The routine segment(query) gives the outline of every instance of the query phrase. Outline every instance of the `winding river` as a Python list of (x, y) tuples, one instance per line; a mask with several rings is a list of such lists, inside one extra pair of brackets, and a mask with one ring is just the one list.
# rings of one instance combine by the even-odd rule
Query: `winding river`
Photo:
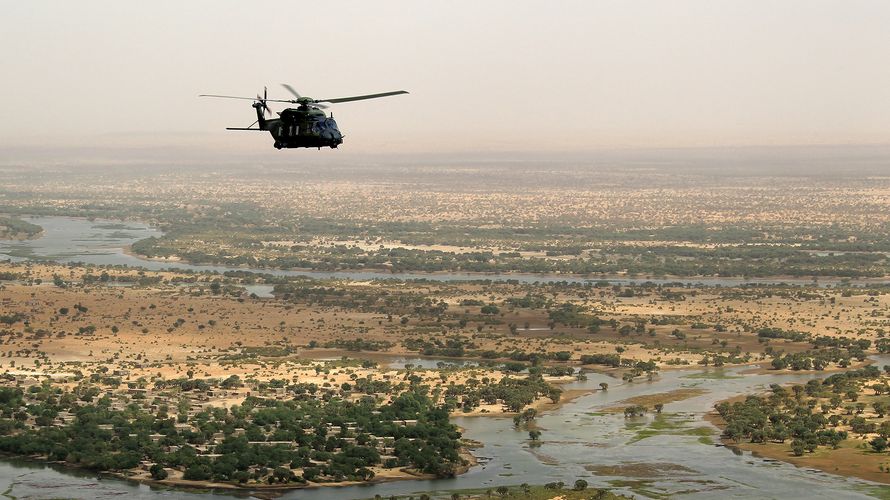
[[(597, 487), (607, 487), (638, 497), (674, 496), (688, 498), (866, 498), (887, 491), (885, 487), (870, 482), (823, 473), (757, 457), (717, 445), (717, 430), (703, 419), (716, 402), (740, 394), (762, 390), (774, 383), (803, 382), (819, 374), (743, 374), (745, 368), (710, 370), (698, 367), (664, 371), (655, 380), (625, 383), (602, 374), (589, 374), (588, 380), (565, 385), (565, 389), (598, 389), (601, 381), (609, 383), (609, 391), (596, 390), (539, 416), (536, 423), (543, 433), (540, 446), (530, 447), (526, 431), (514, 429), (511, 418), (457, 417), (453, 421), (465, 429), (465, 437), (485, 443), (474, 452), (481, 464), (455, 479), (404, 481), (365, 486), (295, 490), (282, 496), (287, 499), (353, 499), (468, 488), (494, 488), (500, 485), (537, 484), (560, 480), (570, 485), (580, 477)], [(0, 258), (41, 259), (99, 264), (138, 265), (149, 269), (174, 268), (223, 271), (231, 268), (149, 262), (123, 253), (123, 247), (141, 238), (160, 234), (147, 226), (129, 222), (123, 224), (56, 217), (32, 218), (47, 231), (40, 239), (24, 242), (0, 241)], [(132, 498), (230, 496), (228, 492), (199, 492), (158, 488), (112, 479), (97, 479), (95, 475), (17, 460), (0, 460), (0, 491), (17, 498), (116, 498), (125, 495)], [(678, 389), (701, 389), (701, 395), (665, 405), (663, 415), (625, 419), (622, 414), (603, 411), (630, 397), (667, 392)], [(318, 273), (271, 271), (277, 274), (296, 274), (344, 278), (394, 277), (384, 273)], [(435, 360), (398, 357), (390, 360), (393, 366), (411, 363), (433, 368)], [(879, 365), (890, 364), (890, 357), (873, 357)], [(446, 276), (436, 275), (434, 279), (467, 279), (455, 274)], [(721, 279), (712, 283), (727, 285), (735, 283)], [(550, 278), (535, 276), (528, 281), (544, 281)]]
[(439, 281), (462, 281), (488, 279), (496, 281), (513, 280), (524, 283), (538, 283), (559, 282), (582, 283), (605, 281), (615, 284), (641, 283), (648, 282), (659, 284), (672, 283), (713, 286), (735, 286), (754, 283), (828, 286), (843, 283), (859, 284), (876, 282), (830, 278), (780, 278), (702, 277), (690, 278), (638, 277), (633, 278), (615, 277), (586, 277), (539, 274), (488, 274), (455, 272), (439, 273), (393, 273), (385, 271), (329, 271), (258, 269), (212, 265), (198, 265), (172, 261), (149, 260), (124, 252), (126, 247), (144, 238), (162, 236), (162, 232), (143, 223), (130, 221), (94, 220), (57, 216), (25, 217), (28, 222), (39, 225), (45, 230), (40, 237), (30, 240), (0, 240), (0, 259), (24, 260), (31, 259), (48, 260), (65, 263), (76, 262), (99, 265), (122, 265), (140, 267), (150, 270), (178, 269), (197, 272), (250, 271), (280, 276), (303, 276), (324, 279), (374, 280), (397, 279), (411, 280), (420, 279)]

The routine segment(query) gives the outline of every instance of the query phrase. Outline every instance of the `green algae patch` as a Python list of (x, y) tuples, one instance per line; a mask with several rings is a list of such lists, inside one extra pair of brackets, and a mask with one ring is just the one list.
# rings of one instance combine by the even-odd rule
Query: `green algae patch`
[(652, 437), (660, 435), (673, 435), (697, 437), (699, 442), (703, 444), (713, 444), (711, 439), (714, 433), (713, 429), (707, 426), (689, 427), (686, 425), (692, 420), (673, 414), (656, 414), (655, 418), (644, 428), (640, 425), (632, 426), (628, 425), (625, 427), (631, 430), (636, 429), (635, 435), (627, 442), (630, 444)]
[(890, 500), (890, 486), (880, 486), (862, 485), (858, 485), (854, 488), (860, 492), (871, 497), (883, 500)]

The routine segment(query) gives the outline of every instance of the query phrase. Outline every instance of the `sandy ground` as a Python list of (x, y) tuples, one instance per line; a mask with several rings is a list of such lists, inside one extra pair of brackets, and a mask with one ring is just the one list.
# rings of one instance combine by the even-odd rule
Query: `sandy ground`
[(634, 405), (642, 405), (651, 411), (656, 404), (666, 404), (691, 398), (708, 392), (704, 389), (692, 388), (678, 389), (668, 392), (638, 396), (625, 399), (603, 410), (605, 413), (618, 413), (623, 412), (626, 407)]
[[(838, 290), (697, 289), (644, 290), (632, 297), (620, 297), (615, 289), (532, 288), (521, 285), (424, 283), (420, 284), (338, 283), (347, 293), (381, 293), (394, 297), (414, 293), (449, 304), (444, 322), (409, 310), (395, 315), (345, 299), (337, 301), (289, 301), (210, 293), (206, 276), (184, 286), (174, 282), (196, 278), (185, 274), (110, 270), (112, 276), (161, 279), (147, 286), (82, 285), (85, 269), (49, 264), (3, 264), (0, 269), (21, 274), (22, 280), (0, 284), (0, 313), (18, 318), (0, 328), (0, 372), (38, 379), (45, 377), (61, 378), (102, 371), (141, 387), (158, 378), (223, 378), (237, 374), (244, 380), (281, 379), (338, 388), (360, 377), (397, 383), (410, 374), (387, 365), (394, 355), (418, 356), (403, 345), (405, 338), (433, 339), (460, 336), (480, 350), (570, 353), (570, 363), (548, 362), (580, 368), (576, 359), (585, 354), (618, 353), (624, 358), (654, 361), (664, 369), (697, 365), (707, 352), (751, 354), (751, 362), (762, 363), (765, 348), (794, 352), (811, 348), (809, 343), (778, 340), (760, 343), (753, 332), (764, 325), (823, 335), (876, 339), (890, 316), (890, 295), (844, 294)], [(506, 299), (524, 297), (533, 291), (546, 294), (556, 305), (567, 302), (581, 306), (586, 314), (627, 326), (643, 320), (645, 333), (625, 333), (604, 324), (597, 333), (548, 321), (548, 310), (507, 306)], [(495, 382), (507, 374), (498, 368), (472, 367), (440, 371), (415, 368), (409, 371), (433, 388), (487, 378)], [(358, 339), (391, 342), (389, 351), (359, 354), (379, 363), (364, 367), (354, 362), (340, 363), (340, 357), (360, 355), (341, 349), (307, 348), (311, 340), (320, 343)], [(696, 394), (676, 392), (623, 401), (613, 411), (632, 404), (654, 405), (689, 398)], [(568, 390), (557, 404), (541, 397), (531, 405), (541, 412), (554, 409), (588, 392)], [(207, 404), (231, 406), (242, 402), (249, 392), (243, 390), (216, 397)], [(501, 404), (485, 405), (461, 416), (508, 414)], [(485, 318), (478, 305), (463, 305), (468, 300), (497, 304), (501, 312)], [(797, 460), (804, 465), (820, 467), (818, 454)], [(785, 452), (755, 445), (760, 452), (778, 456)], [(54, 275), (69, 283), (64, 289), (52, 284)], [(854, 474), (854, 466), (838, 468), (829, 472)], [(455, 325), (460, 317), (471, 319), (464, 328)], [(380, 471), (381, 480), (393, 473)], [(602, 370), (618, 375), (622, 370)]]
[[(10, 283), (0, 284), (0, 309), (7, 314), (19, 313), (27, 317), (28, 327), (19, 322), (7, 329), (14, 335), (0, 335), (7, 357), (0, 357), (0, 369), (31, 367), (38, 353), (51, 363), (97, 362), (130, 363), (160, 362), (169, 365), (161, 370), (183, 373), (172, 364), (195, 363), (238, 353), (247, 347), (288, 349), (295, 358), (318, 357), (304, 348), (311, 341), (323, 343), (360, 338), (392, 343), (386, 354), (416, 354), (402, 346), (404, 338), (459, 335), (469, 339), (477, 350), (567, 352), (575, 359), (585, 354), (621, 353), (621, 357), (654, 361), (664, 368), (697, 365), (706, 350), (726, 355), (750, 353), (752, 362), (763, 361), (763, 349), (794, 352), (811, 348), (810, 343), (775, 340), (761, 343), (753, 332), (762, 327), (777, 327), (821, 335), (876, 339), (879, 331), (890, 325), (890, 295), (867, 296), (863, 293), (846, 296), (835, 290), (813, 289), (803, 293), (732, 289), (677, 290), (683, 299), (666, 299), (654, 291), (630, 298), (616, 297), (611, 289), (575, 292), (553, 288), (553, 301), (576, 303), (589, 310), (589, 314), (625, 325), (645, 320), (645, 332), (625, 334), (604, 324), (598, 332), (549, 322), (546, 309), (511, 308), (500, 304), (501, 313), (489, 319), (479, 315), (480, 307), (460, 305), (467, 299), (496, 303), (529, 293), (524, 286), (464, 284), (385, 285), (378, 283), (355, 283), (341, 285), (363, 293), (420, 293), (449, 304), (447, 314), (455, 320), (462, 315), (472, 319), (465, 328), (441, 327), (429, 319), (408, 313), (405, 325), (385, 313), (346, 304), (293, 303), (274, 299), (256, 299), (210, 294), (207, 283), (176, 285), (167, 282), (196, 278), (172, 273), (144, 273), (148, 277), (159, 277), (163, 282), (146, 287), (78, 285), (84, 271), (65, 266), (1, 264), (0, 269), (23, 273), (32, 282), (42, 280), (42, 285)], [(74, 284), (68, 288), (57, 288), (51, 284), (54, 274)], [(139, 277), (137, 271), (111, 271), (116, 275)], [(80, 329), (95, 327), (93, 333), (79, 334)], [(86, 306), (86, 312), (79, 312), (74, 305)], [(12, 368), (10, 357), (19, 364)], [(486, 318), (483, 324), (472, 318)], [(677, 330), (686, 338), (676, 338)]]

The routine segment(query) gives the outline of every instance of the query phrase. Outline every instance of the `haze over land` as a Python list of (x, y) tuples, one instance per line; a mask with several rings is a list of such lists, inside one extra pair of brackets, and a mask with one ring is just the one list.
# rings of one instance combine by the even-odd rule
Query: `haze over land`
[(0, 57), (5, 71), (0, 87), (6, 117), (0, 124), (0, 144), (4, 147), (178, 147), (197, 152), (246, 152), (263, 161), (281, 157), (261, 134), (225, 132), (224, 126), (245, 126), (255, 118), (247, 103), (196, 98), (201, 92), (251, 96), (268, 84), (272, 96), (285, 96), (278, 83), (289, 82), (304, 94), (319, 98), (404, 89), (412, 95), (333, 106), (347, 139), (340, 152), (582, 151), (605, 148), (811, 144), (887, 144), (890, 127), (890, 39), (886, 30), (890, 4), (880, 0), (835, 1), (793, 0), (770, 2), (689, 0), (675, 1), (564, 1), (557, 5), (525, 1), (422, 3), (406, 1), (373, 2), (350, 1), (324, 7), (298, 2), (266, 2), (262, 7), (233, 1), (159, 2), (136, 4), (97, 0), (81, 2), (4, 2), (0, 28)]

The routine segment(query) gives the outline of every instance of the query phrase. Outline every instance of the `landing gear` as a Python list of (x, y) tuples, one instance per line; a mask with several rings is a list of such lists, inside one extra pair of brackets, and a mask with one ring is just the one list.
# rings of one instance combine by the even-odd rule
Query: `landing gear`
[(283, 148), (284, 146), (284, 144), (280, 142), (276, 141), (274, 144), (274, 147), (279, 150)]

